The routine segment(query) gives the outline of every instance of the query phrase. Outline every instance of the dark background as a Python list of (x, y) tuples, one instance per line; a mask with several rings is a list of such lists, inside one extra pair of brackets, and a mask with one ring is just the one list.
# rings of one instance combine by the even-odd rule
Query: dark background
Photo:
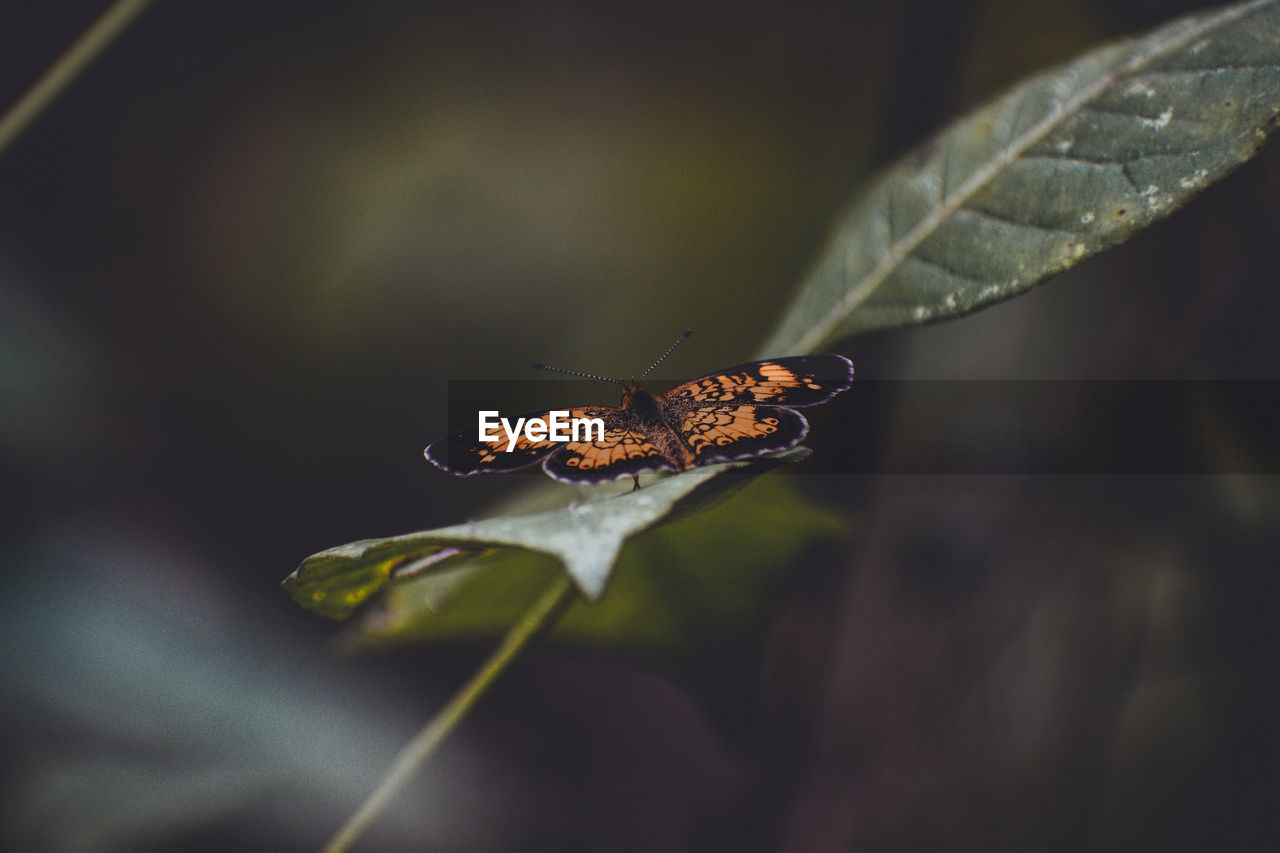
[[(306, 554), (344, 542), (455, 523), (526, 484), (524, 478), (452, 480), (423, 461), (421, 447), (446, 431), (448, 379), (523, 379), (532, 360), (618, 377), (641, 371), (686, 326), (697, 330), (661, 371), (677, 379), (747, 360), (778, 317), (842, 203), (876, 169), (1019, 77), (1192, 7), (1182, 2), (881, 2), (856, 3), (160, 3), (0, 160), (0, 566), (3, 570), (3, 824), (6, 846), (28, 850), (315, 849), (371, 789), (397, 749), (477, 663), (484, 649), (411, 650), (342, 660), (327, 645), (335, 626), (293, 606), (277, 584)], [(846, 515), (856, 536), (807, 558), (760, 640), (730, 660), (696, 661), (680, 674), (545, 648), (520, 661), (370, 838), (367, 850), (479, 849), (1256, 850), (1275, 845), (1277, 485), (1256, 460), (1274, 457), (1275, 411), (1223, 395), (1181, 413), (1147, 412), (1129, 434), (1189, 434), (1188, 459), (1219, 459), (1238, 476), (796, 476), (803, 488)], [(1280, 372), (1275, 332), (1280, 160), (1270, 149), (1166, 222), (1026, 296), (952, 323), (843, 342), (862, 379), (1274, 380)], [(882, 395), (860, 403), (855, 389), (813, 419), (816, 458), (946, 458), (948, 442), (989, 442), (992, 432)], [(105, 4), (61, 1), (0, 14), (0, 103), (11, 104)], [(1107, 441), (1098, 423), (1065, 406), (1059, 429)], [(1035, 454), (1035, 443), (1010, 440), (986, 452)]]

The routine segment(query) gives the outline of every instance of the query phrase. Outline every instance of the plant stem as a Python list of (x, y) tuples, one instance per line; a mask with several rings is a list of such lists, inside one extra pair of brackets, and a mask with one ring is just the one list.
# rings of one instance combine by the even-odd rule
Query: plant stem
[(492, 655), (448, 703), (401, 751), (383, 780), (331, 840), (324, 853), (343, 853), (350, 848), (421, 769), (424, 764), (502, 672), (519, 654), (537, 632), (551, 623), (563, 606), (569, 602), (574, 588), (567, 574), (558, 571), (556, 581), (510, 630)]
[(117, 0), (71, 45), (0, 120), (0, 154), (112, 43), (117, 39), (150, 4), (153, 0)]

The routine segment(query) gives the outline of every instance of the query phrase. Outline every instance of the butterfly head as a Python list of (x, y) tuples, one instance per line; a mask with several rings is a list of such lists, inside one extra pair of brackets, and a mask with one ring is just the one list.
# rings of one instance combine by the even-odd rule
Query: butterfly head
[(621, 408), (646, 421), (659, 419), (663, 410), (662, 404), (658, 397), (640, 385), (638, 380), (625, 384), (621, 404)]

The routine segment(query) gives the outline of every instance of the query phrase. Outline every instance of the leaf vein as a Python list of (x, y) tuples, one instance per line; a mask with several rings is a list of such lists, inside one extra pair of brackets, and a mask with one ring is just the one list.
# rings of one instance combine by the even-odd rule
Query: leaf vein
[(1049, 160), (1060, 163), (1073, 163), (1088, 167), (1117, 167), (1128, 161), (1119, 158), (1097, 159), (1070, 154), (1048, 151), (1023, 154), (1020, 159), (1027, 161), (1040, 160)]
[(917, 249), (904, 259), (914, 261), (940, 270), (947, 275), (953, 278), (984, 285), (990, 284), (991, 280), (977, 277), (960, 272), (943, 261), (936, 260), (927, 256)]
[(1015, 219), (1009, 216), (977, 206), (971, 199), (961, 207), (958, 212), (971, 214), (1006, 226), (1033, 230), (1058, 235), (1075, 236), (1076, 232), (1035, 222)]
[(1131, 169), (1131, 164), (1127, 161), (1122, 161), (1120, 165), (1121, 172), (1126, 181), (1136, 195), (1141, 195), (1142, 191), (1133, 177)]

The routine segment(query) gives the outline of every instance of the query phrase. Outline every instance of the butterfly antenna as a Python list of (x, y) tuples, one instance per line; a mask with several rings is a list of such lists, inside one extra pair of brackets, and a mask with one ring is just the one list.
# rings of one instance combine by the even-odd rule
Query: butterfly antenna
[(536, 369), (559, 373), (567, 375), (604, 381), (624, 385), (625, 388), (625, 383), (620, 380), (587, 373), (562, 369), (547, 365), (536, 361), (532, 366)]
[(642, 380), (655, 368), (673, 352), (675, 348), (692, 334), (692, 329), (686, 329), (674, 343), (647, 369), (641, 375), (637, 381)]

